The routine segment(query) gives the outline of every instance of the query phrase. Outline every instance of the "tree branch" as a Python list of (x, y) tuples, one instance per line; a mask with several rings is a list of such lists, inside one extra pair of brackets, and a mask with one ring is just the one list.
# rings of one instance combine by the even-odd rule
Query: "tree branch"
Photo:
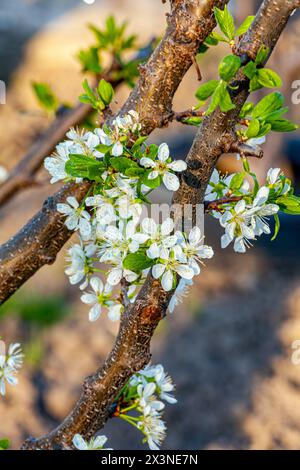
[[(114, 398), (132, 374), (147, 364), (150, 358), (150, 343), (152, 335), (160, 319), (164, 317), (167, 307), (173, 292), (166, 293), (161, 286), (160, 281), (154, 280), (150, 273), (134, 305), (130, 306), (122, 317), (119, 333), (114, 348), (103, 366), (85, 382), (84, 390), (81, 397), (71, 413), (59, 427), (46, 436), (36, 440), (30, 440), (25, 443), (24, 448), (29, 449), (47, 449), (60, 448), (71, 444), (73, 435), (78, 432), (89, 438), (104, 425), (108, 417)], [(224, 151), (230, 147), (228, 143), (228, 135), (238, 121), (239, 110), (247, 98), (248, 83), (243, 75), (239, 74), (238, 78), (239, 88), (234, 98), (237, 109), (225, 116), (218, 110), (205, 120), (198, 132), (187, 159), (189, 167), (183, 179), (184, 184), (173, 200), (180, 204), (191, 203), (195, 204), (203, 202), (204, 193), (217, 159)], [(291, 6), (296, 3), (285, 0), (265, 0), (246, 38), (241, 41), (239, 51), (243, 51), (248, 41), (256, 46), (252, 50), (257, 51), (261, 43), (273, 48), (281, 33), (291, 13)], [(182, 219), (178, 211), (174, 215), (176, 224)]]

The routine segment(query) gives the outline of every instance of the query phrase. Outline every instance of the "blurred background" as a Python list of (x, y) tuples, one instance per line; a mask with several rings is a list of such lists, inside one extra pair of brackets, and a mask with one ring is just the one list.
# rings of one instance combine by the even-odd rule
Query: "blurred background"
[[(214, 221), (205, 220), (206, 242), (212, 246), (217, 254), (198, 278), (189, 297), (175, 312), (161, 323), (152, 344), (153, 361), (163, 364), (177, 385), (178, 405), (166, 408), (168, 434), (163, 449), (300, 449), (300, 367), (291, 363), (292, 342), (300, 337), (300, 322), (299, 217), (283, 216), (280, 236), (273, 242), (263, 236), (246, 255), (235, 254), (230, 248), (220, 251), (220, 229)], [(128, 20), (128, 31), (138, 35), (138, 44), (143, 45), (164, 31), (167, 6), (158, 0), (97, 0), (90, 6), (82, 0), (0, 0), (0, 77), (7, 85), (6, 105), (0, 105), (0, 164), (10, 170), (54, 118), (40, 108), (32, 89), (32, 81), (47, 83), (63, 102), (74, 104), (81, 90), (82, 79), (90, 75), (82, 72), (77, 56), (79, 50), (88, 48), (95, 41), (87, 26), (90, 22), (101, 28), (108, 14), (114, 14), (118, 22)], [(6, 397), (0, 400), (0, 436), (11, 439), (13, 448), (18, 448), (27, 435), (39, 436), (57, 425), (66, 415), (79, 395), (83, 379), (100, 365), (111, 348), (118, 328), (103, 317), (93, 324), (88, 322), (88, 309), (79, 300), (79, 289), (70, 286), (64, 273), (65, 253), (63, 249), (54, 265), (42, 269), (0, 308), (0, 334), (6, 342), (19, 341), (24, 345), (26, 359), (18, 387), (9, 389)], [(292, 104), (293, 82), (300, 79), (300, 17), (294, 14), (269, 63), (284, 78), (283, 88), (291, 120), (300, 125), (300, 105)], [(40, 170), (40, 186), (20, 192), (0, 210), (0, 244), (12, 236), (39, 208), (47, 195), (57, 190), (58, 185), (50, 186), (46, 172)], [(300, 168), (300, 133), (289, 135), (272, 134), (266, 143), (264, 161), (253, 162), (262, 181), (269, 167), (281, 167), (299, 188)], [(154, 131), (151, 140), (168, 142), (175, 157), (185, 157), (196, 129), (174, 123), (167, 129)], [(104, 430), (113, 449), (129, 449), (142, 448), (140, 434), (123, 422), (111, 419)], [(174, 108), (179, 111), (195, 104), (194, 92), (199, 87), (195, 70), (191, 68), (175, 96)], [(225, 50), (220, 46), (211, 50), (199, 61), (204, 80), (215, 77), (218, 62)], [(239, 0), (229, 3), (238, 23), (255, 11), (259, 1), (252, 0), (244, 1)], [(223, 156), (218, 164), (224, 172), (238, 170), (239, 164), (234, 157)], [(129, 88), (125, 84), (117, 93), (115, 107), (120, 106), (129, 94)], [(160, 198), (165, 201), (166, 196), (162, 191)]]

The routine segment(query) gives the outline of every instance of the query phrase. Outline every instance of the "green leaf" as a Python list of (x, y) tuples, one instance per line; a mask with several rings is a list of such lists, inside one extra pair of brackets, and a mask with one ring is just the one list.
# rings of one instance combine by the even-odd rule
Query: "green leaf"
[(254, 108), (252, 112), (253, 119), (254, 118), (258, 118), (265, 119), (268, 115), (282, 107), (284, 100), (284, 99), (283, 95), (279, 92), (273, 92), (263, 98), (259, 102)]
[(218, 39), (219, 34), (213, 32), (209, 35), (208, 35), (204, 42), (206, 45), (210, 46), (214, 46), (218, 45), (220, 39)]
[(145, 169), (140, 167), (130, 167), (125, 170), (125, 174), (126, 176), (134, 178), (134, 177), (138, 177), (144, 173), (145, 173)]
[(254, 109), (254, 104), (250, 102), (246, 103), (245, 103), (242, 108), (240, 114), (240, 118), (244, 118), (252, 113), (253, 107)]
[(259, 50), (256, 57), (255, 63), (256, 65), (260, 65), (265, 63), (268, 57), (270, 50), (271, 49), (267, 47), (262, 45)]
[(43, 83), (33, 82), (32, 85), (33, 90), (41, 106), (47, 111), (54, 112), (58, 109), (59, 103), (57, 98), (53, 92), (48, 84)]
[(206, 100), (212, 95), (219, 84), (219, 81), (217, 80), (211, 80), (206, 83), (200, 86), (197, 91), (195, 95), (199, 100), (204, 101)]
[(0, 450), (6, 450), (8, 449), (10, 445), (10, 441), (7, 439), (1, 439), (0, 442)]
[(104, 154), (108, 153), (109, 149), (110, 151), (111, 146), (106, 145), (102, 144), (99, 144), (99, 145), (95, 147), (95, 149)]
[(149, 179), (148, 177), (152, 170), (150, 168), (144, 175), (141, 180), (142, 184), (143, 184), (152, 189), (154, 189), (160, 186), (161, 184), (161, 178), (159, 175), (157, 178), (153, 179)]
[(220, 42), (224, 42), (228, 43), (229, 42), (227, 38), (225, 38), (216, 32), (215, 31), (211, 33), (210, 38), (215, 41)]
[(216, 20), (221, 30), (229, 40), (233, 40), (235, 36), (235, 29), (234, 20), (226, 5), (224, 9), (225, 10), (221, 10), (216, 7), (214, 8), (214, 12)]
[(138, 164), (134, 161), (129, 159), (129, 158), (120, 156), (122, 157), (112, 157), (110, 160), (110, 165), (116, 170), (122, 173), (123, 173), (129, 168), (139, 168)]
[(104, 80), (105, 79), (101, 79), (99, 84), (98, 87), (98, 92), (101, 99), (107, 107), (111, 102), (112, 100), (114, 95), (114, 91), (112, 85)]
[(85, 155), (77, 154), (71, 154), (69, 159), (66, 163), (65, 168), (67, 174), (73, 177), (85, 178), (93, 181), (98, 179), (105, 168), (105, 164), (101, 161), (96, 160), (93, 158)]
[(230, 182), (230, 189), (234, 191), (235, 190), (239, 190), (241, 187), (244, 181), (244, 173), (236, 173), (233, 177)]
[(280, 197), (276, 199), (275, 203), (279, 206), (281, 211), (288, 214), (293, 215), (300, 215), (300, 198), (294, 195), (290, 195), (286, 196), (280, 196)]
[(153, 262), (153, 260), (149, 259), (145, 254), (139, 253), (131, 253), (126, 256), (126, 257), (123, 262), (123, 264), (124, 268), (132, 271), (136, 273), (140, 273), (143, 270), (148, 268), (152, 266)]
[(219, 65), (219, 72), (221, 79), (228, 82), (231, 78), (233, 78), (239, 69), (241, 65), (241, 61), (239, 57), (234, 55), (227, 55), (222, 61)]
[(189, 125), (198, 126), (202, 123), (203, 119), (203, 118), (195, 116), (196, 117), (191, 117), (183, 119), (183, 121), (184, 123)]
[(263, 86), (268, 88), (272, 88), (281, 87), (282, 85), (282, 81), (279, 75), (274, 71), (273, 70), (264, 68), (265, 69), (258, 69), (257, 72), (257, 78), (259, 83)]
[(275, 225), (274, 233), (272, 239), (271, 237), (271, 241), (274, 241), (276, 238), (279, 232), (280, 226), (280, 220), (278, 214), (275, 213), (274, 215)]
[(271, 130), (277, 132), (290, 132), (295, 131), (298, 127), (299, 126), (290, 121), (285, 119), (279, 119), (271, 122)]
[(248, 139), (256, 137), (259, 133), (260, 129), (260, 121), (259, 123), (258, 119), (253, 119), (250, 123), (247, 130), (246, 135), (248, 138)]
[(219, 102), (220, 108), (222, 112), (226, 113), (230, 111), (236, 107), (232, 102), (230, 95), (227, 89), (226, 83), (224, 82), (222, 82), (220, 88), (220, 95)]
[(235, 34), (235, 36), (240, 36), (246, 33), (251, 25), (255, 17), (256, 16), (248, 16), (236, 31)]

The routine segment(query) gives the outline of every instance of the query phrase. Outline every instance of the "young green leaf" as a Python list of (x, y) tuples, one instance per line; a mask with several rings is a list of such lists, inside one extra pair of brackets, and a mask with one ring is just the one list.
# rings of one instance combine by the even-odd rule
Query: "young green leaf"
[(300, 215), (300, 198), (294, 195), (290, 195), (286, 196), (281, 196), (274, 202), (279, 205), (280, 209), (285, 213), (292, 215)]
[(234, 109), (235, 109), (235, 105), (233, 104), (229, 93), (227, 89), (227, 86), (225, 82), (221, 82), (220, 87), (220, 89), (219, 94), (220, 92), (219, 102), (220, 108), (222, 112), (226, 113)]
[(232, 191), (240, 189), (244, 181), (244, 173), (236, 173), (232, 178), (230, 182), (230, 188)]
[(78, 58), (82, 65), (82, 68), (83, 72), (88, 71), (97, 74), (101, 73), (102, 69), (101, 65), (100, 64), (98, 48), (96, 47), (92, 47), (87, 50), (81, 50), (78, 54)]
[(183, 119), (183, 121), (182, 122), (189, 125), (198, 126), (202, 123), (203, 119), (203, 118), (195, 116), (196, 117), (190, 117)]
[(238, 56), (232, 55), (227, 55), (222, 61), (219, 65), (219, 74), (220, 76), (223, 80), (228, 82), (231, 78), (233, 78), (239, 69), (241, 65), (241, 60)]
[(251, 25), (255, 17), (256, 16), (248, 16), (236, 31), (235, 34), (235, 36), (240, 36), (246, 33)]
[(235, 29), (234, 20), (226, 5), (223, 11), (216, 7), (215, 6), (214, 11), (215, 17), (218, 24), (221, 30), (224, 34), (229, 40), (229, 41), (234, 40), (235, 34)]
[(245, 74), (250, 80), (254, 78), (256, 74), (257, 70), (255, 63), (252, 61), (250, 61), (244, 68), (243, 70)]
[(260, 65), (265, 63), (268, 57), (270, 50), (271, 49), (267, 47), (262, 45), (259, 50), (256, 57), (255, 63), (256, 65)]
[(116, 170), (122, 173), (123, 173), (129, 168), (139, 168), (138, 164), (134, 161), (129, 159), (129, 158), (124, 157), (120, 156), (122, 157), (112, 157), (110, 160), (110, 165)]
[(33, 90), (40, 104), (45, 110), (49, 112), (53, 112), (57, 111), (59, 104), (57, 97), (55, 95), (48, 84), (43, 83), (33, 82), (32, 85)]

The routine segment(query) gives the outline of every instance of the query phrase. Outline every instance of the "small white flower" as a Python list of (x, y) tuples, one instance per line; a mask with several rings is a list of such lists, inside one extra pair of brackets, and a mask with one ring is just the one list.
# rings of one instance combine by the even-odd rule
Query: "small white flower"
[(179, 178), (172, 172), (182, 172), (186, 170), (187, 164), (183, 160), (179, 160), (168, 163), (166, 162), (169, 158), (169, 150), (168, 145), (164, 143), (159, 146), (158, 151), (157, 160), (153, 160), (148, 157), (141, 157), (140, 164), (145, 167), (153, 169), (148, 176), (149, 180), (155, 179), (159, 176), (162, 176), (163, 182), (167, 189), (171, 191), (177, 191), (180, 185)]
[(89, 258), (95, 254), (96, 250), (96, 246), (92, 244), (84, 247), (82, 244), (75, 244), (67, 251), (67, 260), (69, 264), (65, 271), (65, 273), (69, 276), (71, 285), (77, 284), (86, 278), (85, 282), (80, 286), (83, 289), (87, 287), (88, 283), (88, 277), (90, 270), (90, 262)]
[(68, 176), (65, 171), (65, 167), (66, 163), (69, 158), (70, 148), (73, 142), (68, 141), (59, 144), (56, 148), (56, 153), (51, 157), (47, 157), (44, 162), (45, 167), (52, 177), (49, 183), (53, 184), (59, 181), (64, 179)]
[(228, 193), (230, 183), (234, 175), (233, 174), (226, 176), (221, 177), (217, 169), (214, 169), (210, 180), (205, 193), (205, 201), (213, 201), (224, 196)]
[(165, 406), (161, 401), (157, 400), (155, 396), (156, 386), (155, 382), (149, 382), (145, 384), (139, 384), (137, 387), (137, 391), (139, 398), (139, 405), (145, 415), (154, 414), (158, 412), (163, 410)]
[[(194, 276), (194, 271), (188, 264), (178, 261), (178, 256), (176, 256), (176, 251), (179, 251), (179, 255), (181, 256), (181, 251), (172, 249), (172, 256), (170, 256), (170, 251), (167, 249), (161, 249), (160, 256), (161, 262), (153, 266), (152, 270), (152, 274), (155, 279), (161, 278), (161, 283), (164, 290), (168, 292), (173, 289), (175, 278), (173, 277), (177, 274), (181, 277), (185, 279), (191, 280)], [(179, 248), (177, 245), (175, 248)]]
[(72, 196), (67, 198), (67, 204), (63, 203), (57, 204), (57, 211), (67, 216), (65, 224), (69, 230), (79, 231), (83, 240), (87, 240), (91, 238), (91, 233), (90, 214), (81, 207), (75, 197)]
[(0, 359), (0, 395), (4, 396), (6, 392), (6, 382), (10, 385), (15, 386), (18, 382), (16, 375), (18, 371), (21, 367), (23, 363), (23, 355), (19, 343), (12, 343), (8, 348), (7, 355), (5, 352), (5, 343), (1, 341)]
[(230, 210), (225, 211), (225, 212), (220, 219), (221, 226), (225, 228), (225, 233), (221, 239), (221, 244), (222, 248), (226, 248), (234, 239), (234, 250), (239, 253), (246, 253), (246, 247), (250, 245), (249, 240), (255, 240), (255, 235), (253, 227), (249, 226), (249, 215), (247, 211), (245, 201), (241, 199), (235, 206), (232, 211)]
[(107, 442), (107, 437), (103, 435), (102, 436), (98, 436), (95, 438), (90, 439), (90, 441), (86, 441), (80, 434), (75, 434), (72, 441), (74, 446), (75, 447), (79, 450), (114, 450), (109, 448), (103, 449), (104, 444)]

